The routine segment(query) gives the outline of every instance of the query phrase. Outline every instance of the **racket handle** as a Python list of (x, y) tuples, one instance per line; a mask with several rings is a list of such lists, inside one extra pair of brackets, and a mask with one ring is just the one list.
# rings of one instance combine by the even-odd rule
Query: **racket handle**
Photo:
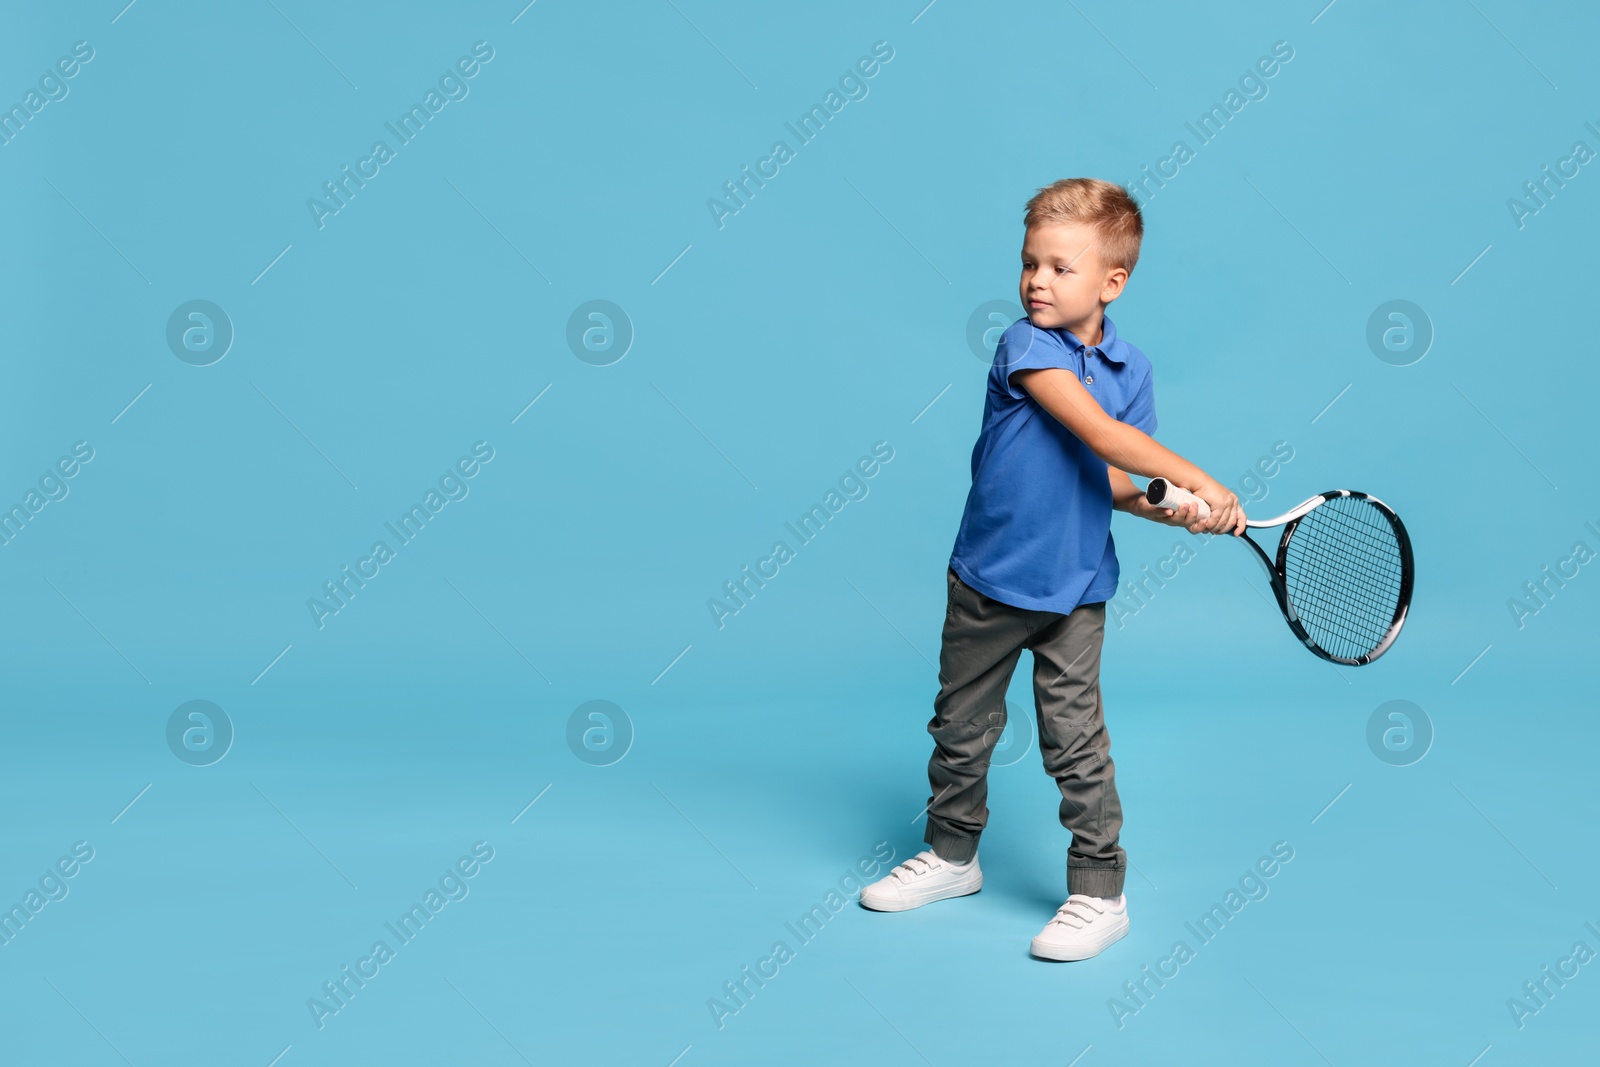
[(1158, 507), (1175, 509), (1192, 502), (1198, 506), (1198, 519), (1203, 520), (1210, 516), (1210, 506), (1201, 498), (1187, 490), (1173, 484), (1165, 478), (1155, 478), (1149, 482), (1145, 495), (1148, 502), (1152, 505)]

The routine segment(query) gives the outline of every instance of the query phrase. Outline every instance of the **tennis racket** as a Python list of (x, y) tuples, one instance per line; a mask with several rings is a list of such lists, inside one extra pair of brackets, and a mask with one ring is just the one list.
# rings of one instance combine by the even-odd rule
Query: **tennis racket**
[[(1239, 538), (1251, 548), (1268, 573), (1276, 600), (1291, 630), (1316, 656), (1335, 663), (1356, 666), (1372, 663), (1392, 645), (1404, 623), (1412, 596), (1414, 567), (1411, 543), (1402, 521), (1390, 507), (1366, 493), (1339, 489), (1318, 494), (1274, 519), (1246, 521), (1247, 528), (1284, 527), (1274, 559), (1245, 533)], [(1167, 509), (1197, 503), (1200, 519), (1208, 517), (1211, 509), (1201, 498), (1161, 477), (1151, 480), (1145, 494), (1149, 504)]]

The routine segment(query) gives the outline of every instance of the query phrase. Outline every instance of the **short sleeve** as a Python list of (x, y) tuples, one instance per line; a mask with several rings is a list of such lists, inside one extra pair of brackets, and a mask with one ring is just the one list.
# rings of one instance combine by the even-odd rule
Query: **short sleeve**
[(1121, 416), (1120, 421), (1153, 436), (1157, 426), (1153, 394), (1152, 371), (1147, 363), (1143, 378)]
[(1019, 400), (1028, 399), (1030, 394), (1019, 384), (1013, 381), (1012, 376), (1019, 371), (1058, 368), (1078, 373), (1079, 368), (1063, 341), (1051, 331), (1040, 330), (1024, 317), (1005, 330), (996, 349), (994, 366), (1004, 388), (1012, 398)]

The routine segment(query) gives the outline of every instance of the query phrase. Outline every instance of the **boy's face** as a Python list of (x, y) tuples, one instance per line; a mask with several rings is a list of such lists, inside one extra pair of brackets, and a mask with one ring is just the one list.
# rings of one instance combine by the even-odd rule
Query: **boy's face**
[(1098, 313), (1121, 293), (1129, 273), (1122, 267), (1106, 267), (1095, 245), (1096, 234), (1090, 226), (1080, 223), (1045, 223), (1028, 228), (1024, 239), (1019, 295), (1026, 313), (1033, 325), (1042, 329), (1065, 328), (1079, 334), (1079, 328), (1094, 323)]

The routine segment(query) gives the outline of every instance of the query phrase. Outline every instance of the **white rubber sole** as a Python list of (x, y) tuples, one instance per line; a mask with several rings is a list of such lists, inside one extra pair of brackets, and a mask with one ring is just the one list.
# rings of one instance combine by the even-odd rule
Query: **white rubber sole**
[(1119, 925), (1108, 926), (1105, 932), (1091, 941), (1065, 944), (1047, 941), (1040, 936), (1031, 940), (1030, 949), (1032, 955), (1038, 958), (1055, 961), (1077, 961), (1092, 958), (1126, 935), (1130, 926), (1125, 912)]
[(870, 892), (873, 887), (869, 886), (864, 889), (860, 898), (861, 905), (871, 910), (883, 912), (899, 912), (914, 909), (941, 900), (975, 894), (982, 889), (982, 874), (980, 870), (943, 888), (913, 895), (894, 894), (879, 896)]

